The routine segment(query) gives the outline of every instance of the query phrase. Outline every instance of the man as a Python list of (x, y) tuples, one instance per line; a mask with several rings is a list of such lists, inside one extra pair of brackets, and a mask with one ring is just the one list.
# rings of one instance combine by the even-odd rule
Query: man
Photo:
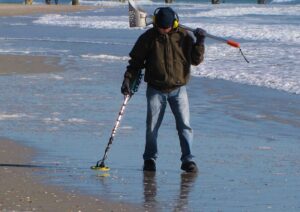
[(196, 164), (193, 160), (193, 156), (191, 152), (193, 137), (193, 132), (190, 124), (189, 103), (185, 85), (188, 83), (190, 76), (190, 66), (199, 64), (203, 61), (204, 47), (205, 31), (198, 28), (194, 33), (196, 40), (184, 29), (178, 26), (178, 15), (169, 7), (162, 7), (156, 9), (154, 13), (154, 27), (143, 33), (138, 39), (130, 53), (130, 57), (129, 64), (125, 73), (121, 91), (125, 95), (131, 95), (130, 85), (137, 76), (140, 70), (145, 68), (145, 72), (144, 81), (148, 83), (146, 92), (147, 102), (146, 141), (145, 150), (143, 155), (144, 163), (143, 171), (156, 171), (157, 147), (157, 137), (159, 128), (162, 122), (166, 107), (168, 102), (175, 118), (182, 153), (181, 158), (182, 163), (181, 169), (187, 172), (198, 172)]

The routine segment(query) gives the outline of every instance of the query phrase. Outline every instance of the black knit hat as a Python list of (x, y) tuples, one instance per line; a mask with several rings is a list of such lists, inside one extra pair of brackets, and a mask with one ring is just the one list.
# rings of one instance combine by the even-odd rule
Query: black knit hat
[(168, 28), (173, 26), (173, 24), (175, 17), (175, 12), (169, 7), (162, 7), (161, 9), (160, 7), (155, 17), (155, 23), (158, 27), (163, 28)]

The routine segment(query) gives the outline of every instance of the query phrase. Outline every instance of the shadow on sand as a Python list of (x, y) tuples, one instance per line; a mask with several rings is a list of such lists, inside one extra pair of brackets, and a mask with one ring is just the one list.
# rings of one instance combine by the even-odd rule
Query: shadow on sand
[(37, 165), (27, 164), (0, 164), (0, 167), (14, 167), (19, 168), (17, 167), (22, 168), (49, 168), (49, 167)]

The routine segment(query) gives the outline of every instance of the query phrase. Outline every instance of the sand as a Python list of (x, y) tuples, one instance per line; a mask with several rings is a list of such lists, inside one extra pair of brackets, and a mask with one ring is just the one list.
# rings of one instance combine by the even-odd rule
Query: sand
[[(20, 145), (8, 139), (0, 138), (0, 211), (141, 211), (134, 207), (124, 203), (114, 203), (95, 197), (82, 195), (75, 192), (67, 192), (57, 186), (44, 185), (38, 177), (33, 175), (35, 171), (46, 171), (46, 167), (39, 166), (39, 164), (32, 164), (32, 159), (35, 153), (32, 149)], [(63, 71), (64, 67), (59, 64), (60, 58), (54, 57), (18, 55), (0, 55), (0, 75), (9, 74), (50, 73), (57, 71)]]
[(42, 5), (44, 4), (38, 5), (32, 5), (12, 4), (0, 4), (0, 16), (15, 16), (28, 15), (46, 13), (57, 13), (72, 12), (76, 12), (86, 10), (91, 10), (96, 8), (95, 6), (79, 5), (74, 6), (72, 5)]
[(96, 197), (79, 194), (74, 191), (70, 192), (64, 191), (63, 188), (41, 184), (39, 178), (32, 175), (36, 171), (42, 172), (46, 167), (41, 166), (32, 163), (32, 158), (36, 152), (33, 149), (22, 146), (11, 140), (3, 138), (0, 138), (0, 185), (1, 189), (0, 196), (0, 211), (140, 211), (138, 208), (124, 203), (106, 201)]
[(39, 73), (46, 73), (63, 71), (63, 67), (60, 63), (60, 58), (58, 57), (35, 56), (26, 55), (0, 55), (0, 65), (1, 63), (0, 71), (0, 75), (15, 74)]
[[(31, 162), (35, 154), (34, 150), (28, 147), (23, 146), (16, 142), (5, 138), (0, 138), (0, 211), (141, 211), (138, 207), (125, 203), (108, 201), (99, 196), (99, 197), (85, 195), (75, 191), (67, 191), (58, 186), (42, 184), (42, 179), (33, 173), (37, 171), (41, 172), (46, 171), (46, 167), (40, 166)], [(35, 56), (25, 55), (0, 55), (0, 75), (13, 74), (48, 73), (59, 71), (63, 71), (64, 67), (60, 63), (60, 58), (56, 57)], [(32, 5), (0, 4), (0, 16), (25, 15), (44, 13), (50, 13), (73, 12), (95, 8), (96, 7), (84, 6), (58, 5)]]

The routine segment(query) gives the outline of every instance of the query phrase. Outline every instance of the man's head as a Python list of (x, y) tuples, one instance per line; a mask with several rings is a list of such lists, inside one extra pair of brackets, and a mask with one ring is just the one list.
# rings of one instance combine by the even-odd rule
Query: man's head
[(157, 27), (164, 29), (170, 28), (174, 28), (174, 22), (177, 21), (178, 18), (176, 14), (173, 10), (172, 8), (168, 7), (159, 7), (161, 8), (157, 8), (154, 12), (154, 18), (155, 18), (154, 22)]

